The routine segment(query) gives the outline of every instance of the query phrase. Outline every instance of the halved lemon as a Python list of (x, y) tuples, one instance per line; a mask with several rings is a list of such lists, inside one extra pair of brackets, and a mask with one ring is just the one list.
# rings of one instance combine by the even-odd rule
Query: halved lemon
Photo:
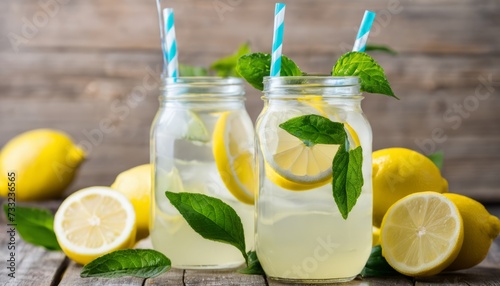
[(116, 250), (130, 248), (135, 242), (135, 236), (136, 232), (135, 221), (135, 214), (134, 209), (131, 203), (123, 194), (119, 193), (108, 187), (89, 187), (76, 192), (65, 199), (59, 208), (55, 216), (54, 223), (54, 229), (59, 245), (68, 257), (78, 263), (82, 264), (86, 264), (98, 257)]
[(213, 134), (213, 153), (218, 171), (224, 184), (234, 197), (240, 201), (249, 204), (254, 204), (254, 195), (257, 187), (253, 156), (253, 144), (246, 146), (243, 142), (253, 142), (253, 136), (247, 132), (254, 129), (248, 125), (240, 113), (227, 111), (221, 114), (215, 126)]
[(462, 218), (457, 208), (452, 201), (439, 193), (431, 192), (422, 192), (407, 196), (395, 203), (386, 213), (382, 222), (380, 239), (383, 255), (391, 266), (399, 272), (409, 276), (427, 276), (434, 275), (442, 271), (452, 263), (459, 253), (463, 242), (464, 235)]

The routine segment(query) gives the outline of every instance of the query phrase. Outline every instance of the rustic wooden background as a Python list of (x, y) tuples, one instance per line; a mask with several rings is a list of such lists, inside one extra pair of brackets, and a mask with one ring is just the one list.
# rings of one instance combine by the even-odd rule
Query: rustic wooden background
[[(379, 13), (370, 37), (370, 43), (389, 45), (400, 53), (396, 56), (373, 53), (385, 69), (400, 101), (379, 95), (368, 94), (364, 102), (364, 109), (374, 130), (374, 149), (395, 146), (403, 146), (425, 152), (443, 150), (446, 155), (444, 173), (450, 184), (450, 191), (464, 193), (488, 202), (500, 202), (500, 18), (500, 1), (494, 0), (288, 0), (287, 4), (284, 53), (291, 57), (306, 71), (327, 73), (337, 58), (351, 47), (364, 9), (370, 9)], [(109, 185), (120, 171), (149, 161), (149, 128), (158, 106), (156, 83), (161, 56), (155, 1), (133, 0), (40, 0), (1, 0), (0, 5), (0, 147), (16, 134), (30, 129), (46, 127), (64, 130), (90, 151), (76, 181), (66, 193), (90, 185)], [(216, 59), (234, 51), (241, 42), (249, 41), (254, 51), (269, 51), (271, 44), (274, 0), (166, 0), (176, 11), (176, 26), (181, 63), (206, 66)], [(261, 109), (260, 95), (249, 87), (247, 105), (254, 120)], [(112, 122), (114, 132), (104, 133), (100, 126), (102, 120)]]

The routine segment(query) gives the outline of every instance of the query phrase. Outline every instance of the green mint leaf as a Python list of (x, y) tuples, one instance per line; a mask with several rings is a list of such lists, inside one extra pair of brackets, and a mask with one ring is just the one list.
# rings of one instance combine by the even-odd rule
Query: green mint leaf
[(382, 250), (380, 244), (372, 248), (371, 254), (364, 268), (361, 273), (361, 277), (369, 277), (386, 276), (399, 275), (399, 273), (390, 266), (382, 255)]
[(314, 144), (344, 144), (346, 136), (343, 123), (334, 122), (322, 116), (312, 114), (296, 117), (295, 117), (279, 125), (284, 130), (303, 141), (306, 145), (311, 143)]
[(440, 151), (436, 152), (427, 156), (441, 171), (443, 167), (444, 155), (443, 151)]
[(93, 277), (116, 278), (126, 276), (133, 276), (143, 278), (150, 278), (155, 277), (167, 271), (171, 268), (171, 261), (164, 255), (158, 251), (146, 249), (128, 249), (124, 250), (118, 250), (102, 256), (92, 261), (84, 266), (80, 274), (81, 278)]
[[(251, 53), (243, 56), (239, 58), (237, 63), (236, 70), (247, 82), (255, 88), (262, 91), (264, 88), (263, 81), (264, 77), (270, 75), (271, 58), (271, 54), (257, 53)], [(282, 56), (281, 71), (280, 76), (300, 76), (304, 74), (302, 72), (299, 68), (292, 60), (285, 56)]]
[(361, 90), (366, 92), (383, 94), (397, 98), (393, 92), (389, 83), (387, 80), (383, 69), (372, 57), (365, 53), (361, 52), (348, 52), (339, 58), (332, 70), (332, 76), (358, 76), (361, 80)]
[(186, 77), (193, 76), (208, 76), (208, 71), (206, 68), (197, 66), (192, 66), (181, 64), (179, 64), (179, 74), (184, 77), (185, 75)]
[(239, 270), (237, 271), (242, 274), (257, 275), (264, 275), (265, 273), (258, 259), (257, 255), (255, 251), (249, 251), (247, 254), (247, 267)]
[(250, 47), (248, 43), (244, 43), (246, 44), (241, 45), (236, 53), (218, 60), (211, 64), (210, 68), (216, 72), (217, 76), (226, 77), (232, 76), (241, 77), (236, 71), (236, 66), (239, 58), (244, 55), (251, 53)]
[(362, 147), (359, 146), (353, 150), (347, 151), (344, 143), (339, 148), (333, 160), (332, 169), (333, 178), (332, 183), (334, 199), (343, 218), (347, 219), (349, 213), (357, 202), (357, 200), (361, 193), (362, 187), (364, 183), (362, 173)]
[(397, 55), (398, 53), (394, 50), (387, 46), (381, 45), (375, 45), (367, 44), (365, 50), (365, 52), (374, 51), (378, 51), (387, 53), (393, 55)]
[[(8, 204), (3, 204), (4, 211), (10, 223), (16, 223), (15, 227), (23, 240), (34, 245), (41, 246), (49, 250), (61, 250), (56, 238), (53, 228), (54, 216), (49, 210), (45, 209), (32, 208), (17, 206), (9, 208)], [(15, 218), (15, 222), (10, 221), (10, 217)]]
[(240, 217), (237, 214), (232, 208), (221, 200), (201, 194), (180, 192), (182, 193), (175, 193), (167, 191), (166, 194), (172, 205), (177, 209), (192, 228), (196, 232), (206, 239), (212, 240), (229, 244), (235, 246), (242, 254), (246, 261), (247, 259), (244, 232)]

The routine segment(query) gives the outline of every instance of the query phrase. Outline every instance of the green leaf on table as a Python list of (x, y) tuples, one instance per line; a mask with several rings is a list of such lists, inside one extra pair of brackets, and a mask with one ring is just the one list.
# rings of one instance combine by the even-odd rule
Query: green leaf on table
[(236, 66), (239, 58), (244, 55), (251, 53), (250, 45), (247, 42), (239, 47), (238, 51), (231, 55), (218, 60), (211, 64), (210, 68), (216, 72), (217, 76), (226, 77), (232, 76), (241, 77), (236, 71)]
[(366, 44), (365, 52), (374, 51), (378, 51), (387, 53), (393, 55), (397, 55), (398, 53), (394, 50), (387, 46), (381, 45)]
[(364, 268), (361, 273), (361, 277), (371, 277), (384, 276), (401, 275), (389, 265), (386, 260), (382, 255), (382, 250), (380, 244), (372, 248), (371, 254)]
[(444, 152), (443, 151), (439, 151), (437, 152), (436, 152), (427, 156), (441, 171), (443, 167), (444, 156)]
[[(263, 81), (264, 77), (270, 75), (271, 59), (271, 55), (263, 53), (251, 53), (243, 56), (239, 58), (237, 63), (236, 70), (247, 82), (255, 88), (262, 91), (264, 88)], [(287, 57), (283, 55), (281, 65), (281, 76), (302, 76), (303, 72), (299, 68), (292, 60)]]
[(339, 148), (333, 160), (332, 169), (332, 173), (334, 174), (332, 182), (333, 191), (333, 195), (338, 208), (343, 218), (347, 219), (349, 213), (357, 202), (357, 200), (361, 193), (362, 187), (364, 183), (362, 172), (362, 163), (363, 159), (362, 152), (362, 147), (360, 146), (352, 150), (347, 151), (344, 143)]
[(180, 213), (188, 223), (192, 229), (206, 239), (226, 243), (235, 246), (242, 254), (246, 261), (247, 259), (244, 232), (240, 217), (237, 214), (232, 208), (221, 200), (201, 194), (181, 192), (182, 193), (175, 193), (167, 191), (166, 194), (171, 203)]
[(195, 76), (208, 76), (208, 71), (206, 68), (197, 66), (192, 66), (181, 64), (179, 64), (179, 72), (180, 76), (186, 77)]
[(363, 52), (348, 52), (340, 57), (331, 71), (333, 76), (358, 76), (361, 81), (361, 90), (366, 92), (383, 94), (397, 98), (392, 90), (390, 85), (385, 75), (382, 67), (369, 55)]
[(258, 259), (257, 255), (255, 251), (249, 251), (247, 254), (247, 267), (242, 269), (238, 270), (238, 272), (243, 274), (258, 275), (264, 275), (265, 273)]
[(143, 278), (150, 278), (155, 277), (167, 271), (171, 268), (171, 261), (164, 255), (158, 251), (147, 249), (128, 249), (124, 250), (118, 250), (102, 256), (92, 261), (84, 266), (80, 274), (81, 278), (93, 277), (116, 278), (126, 276), (133, 276)]
[(283, 129), (292, 135), (300, 139), (308, 146), (315, 144), (344, 144), (346, 136), (343, 123), (334, 122), (322, 116), (312, 114), (296, 117), (295, 117), (279, 125)]
[[(53, 228), (54, 216), (48, 209), (32, 208), (17, 206), (9, 208), (8, 204), (4, 204), (4, 211), (10, 223), (16, 223), (15, 227), (19, 234), (23, 240), (34, 245), (41, 246), (49, 250), (61, 250), (56, 238)], [(15, 218), (15, 222), (11, 221), (10, 217)]]

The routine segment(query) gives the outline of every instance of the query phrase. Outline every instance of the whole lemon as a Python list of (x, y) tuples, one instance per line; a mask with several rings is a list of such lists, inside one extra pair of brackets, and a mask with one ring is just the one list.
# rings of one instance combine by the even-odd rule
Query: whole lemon
[(150, 208), (151, 204), (151, 167), (149, 164), (145, 164), (132, 168), (121, 173), (117, 176), (114, 182), (111, 186), (111, 188), (125, 195), (133, 205), (136, 215), (136, 225), (137, 229), (136, 236), (136, 241), (147, 237), (149, 234)]
[(71, 139), (64, 133), (59, 131), (47, 129), (37, 129), (20, 134), (9, 141), (3, 148), (0, 154), (0, 195), (6, 197), (9, 192), (7, 180), (8, 180), (8, 173), (15, 173), (15, 191), (16, 199), (20, 201), (33, 201), (59, 198), (72, 181), (77, 170), (85, 157), (84, 151), (79, 147), (74, 145)]
[(379, 228), (383, 218), (388, 209), (398, 200), (410, 194), (420, 192), (431, 191), (441, 193), (447, 192), (448, 188), (448, 182), (441, 175), (440, 171), (434, 163), (427, 157), (415, 151), (404, 148), (388, 148), (373, 152), (372, 156), (373, 160), (373, 171), (372, 175), (373, 181), (373, 225)]
[(468, 197), (457, 194), (448, 193), (444, 195), (454, 203), (458, 209), (462, 217), (464, 226), (464, 239), (462, 247), (457, 257), (446, 270), (457, 270), (470, 268), (480, 263), (486, 256), (492, 242), (500, 233), (500, 220), (488, 212), (482, 204)]

